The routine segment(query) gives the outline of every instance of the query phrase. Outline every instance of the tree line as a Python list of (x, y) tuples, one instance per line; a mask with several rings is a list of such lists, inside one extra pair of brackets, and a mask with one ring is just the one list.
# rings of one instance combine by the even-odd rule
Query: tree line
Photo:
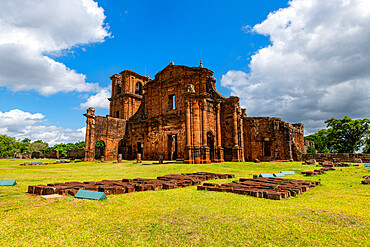
[(326, 129), (322, 129), (314, 134), (305, 137), (305, 140), (309, 140), (315, 142), (315, 147), (309, 147), (307, 151), (311, 153), (315, 153), (316, 151), (320, 153), (354, 153), (362, 150), (362, 153), (370, 153), (370, 119), (365, 118), (363, 119), (352, 119), (346, 115), (344, 118), (340, 119), (331, 118), (326, 120), (325, 123), (327, 124)]
[(76, 142), (76, 143), (59, 144), (49, 147), (48, 143), (41, 140), (37, 140), (32, 142), (28, 137), (22, 140), (17, 138), (8, 136), (4, 134), (0, 136), (0, 158), (5, 158), (14, 157), (14, 153), (31, 153), (35, 151), (39, 151), (43, 153), (44, 156), (46, 152), (54, 150), (59, 150), (59, 157), (67, 157), (67, 153), (70, 148), (72, 150), (85, 147), (85, 141)]

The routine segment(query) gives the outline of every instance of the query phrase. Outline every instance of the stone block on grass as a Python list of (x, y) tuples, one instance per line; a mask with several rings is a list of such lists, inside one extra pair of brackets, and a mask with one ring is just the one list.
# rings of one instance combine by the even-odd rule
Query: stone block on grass
[(17, 184), (16, 181), (17, 180), (0, 180), (0, 186), (15, 186)]
[(75, 198), (82, 199), (99, 200), (103, 200), (107, 199), (107, 198), (104, 192), (94, 191), (83, 190), (79, 190), (75, 195)]

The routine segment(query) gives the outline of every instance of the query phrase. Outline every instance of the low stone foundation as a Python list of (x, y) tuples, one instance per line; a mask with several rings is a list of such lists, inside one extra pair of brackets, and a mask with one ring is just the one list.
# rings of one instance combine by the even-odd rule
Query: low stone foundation
[(311, 187), (315, 187), (321, 183), (317, 181), (306, 181), (289, 179), (275, 178), (254, 178), (252, 179), (240, 178), (239, 181), (233, 181), (232, 183), (224, 184), (205, 183), (201, 186), (196, 187), (198, 190), (202, 190), (222, 192), (229, 192), (238, 194), (247, 195), (259, 198), (263, 198), (275, 200), (279, 200), (294, 197), (298, 194), (308, 191)]
[(195, 185), (199, 185), (203, 181), (217, 179), (222, 179), (233, 178), (236, 176), (232, 174), (219, 174), (203, 172), (197, 172), (199, 173), (194, 173), (172, 174), (159, 177), (156, 179), (146, 179), (142, 178), (115, 180), (105, 180), (96, 182), (92, 181), (80, 183), (82, 182), (51, 183), (46, 186), (44, 185), (28, 186), (28, 193), (32, 194), (41, 195), (59, 194), (64, 195), (69, 194), (74, 196), (80, 189), (87, 190), (104, 192), (106, 195), (115, 194), (120, 194), (140, 191), (155, 190), (162, 190), (171, 189)]
[[(361, 163), (370, 163), (370, 154), (363, 154), (343, 153), (328, 153), (330, 154), (322, 153), (317, 153), (315, 154), (309, 153), (305, 154), (302, 154), (301, 159), (302, 161), (306, 160), (310, 160), (314, 159), (319, 162), (322, 161), (342, 162)], [(363, 162), (359, 162), (360, 159)]]

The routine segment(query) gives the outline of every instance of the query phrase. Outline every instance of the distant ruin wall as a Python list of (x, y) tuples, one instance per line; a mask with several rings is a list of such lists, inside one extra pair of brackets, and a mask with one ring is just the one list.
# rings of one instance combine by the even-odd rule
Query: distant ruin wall
[(32, 152), (32, 153), (31, 157), (34, 158), (38, 159), (43, 157), (42, 154), (43, 153), (39, 151), (36, 151)]
[(318, 153), (314, 154), (310, 153), (305, 153), (307, 154), (302, 154), (302, 160), (305, 160), (314, 159), (317, 161), (323, 161), (344, 162), (351, 162), (358, 163), (358, 159), (361, 159), (363, 163), (370, 163), (370, 154), (363, 154), (343, 153), (328, 153), (330, 154), (324, 153)]
[(59, 151), (57, 150), (51, 150), (53, 151), (46, 152), (44, 156), (46, 158), (50, 158), (59, 159)]
[(85, 154), (85, 150), (84, 148), (80, 148), (80, 149), (71, 150), (71, 149), (67, 151), (67, 158), (70, 159), (83, 159)]
[(31, 155), (33, 154), (29, 153), (26, 153), (26, 152), (21, 154), (19, 153), (14, 153), (14, 158), (23, 159), (31, 159)]

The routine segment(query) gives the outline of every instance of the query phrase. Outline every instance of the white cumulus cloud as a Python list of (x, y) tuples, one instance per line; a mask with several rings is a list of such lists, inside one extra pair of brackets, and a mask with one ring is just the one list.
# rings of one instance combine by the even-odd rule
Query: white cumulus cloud
[(370, 31), (369, 27), (370, 19), (370, 2), (366, 0), (330, 0), (326, 1), (312, 0), (291, 0), (288, 7), (269, 14), (266, 20), (252, 28), (252, 32), (268, 36), (272, 44), (261, 49), (251, 57), (248, 73), (241, 71), (229, 71), (222, 77), (221, 84), (230, 88), (235, 95), (240, 96), (242, 105), (247, 108), (247, 113), (251, 116), (275, 116), (291, 122), (305, 122), (306, 133), (312, 133), (325, 126), (324, 120), (332, 117), (341, 118), (346, 115), (355, 118), (370, 117)]
[(58, 55), (69, 49), (82, 45), (98, 42), (103, 42), (105, 38), (110, 35), (104, 22), (106, 17), (102, 8), (93, 0), (0, 0), (0, 86), (5, 86), (14, 91), (29, 90), (33, 89), (44, 95), (50, 95), (62, 91), (76, 91), (81, 92), (94, 90), (98, 87), (96, 84), (86, 83), (84, 75), (66, 67), (63, 63), (58, 62), (51, 58), (48, 54)]
[(18, 109), (14, 109), (7, 112), (0, 112), (0, 134), (4, 134), (21, 139), (28, 138), (33, 141), (38, 140), (42, 140), (46, 142), (51, 146), (58, 143), (73, 143), (79, 141), (84, 140), (86, 131), (84, 127), (76, 130), (49, 125), (45, 125), (47, 120), (43, 114), (39, 113), (34, 113), (25, 112)]
[(110, 109), (109, 108), (110, 103), (108, 99), (111, 95), (111, 86), (107, 87), (98, 89), (98, 93), (89, 97), (86, 102), (80, 104), (81, 108), (85, 108), (85, 109), (90, 107), (106, 109)]

